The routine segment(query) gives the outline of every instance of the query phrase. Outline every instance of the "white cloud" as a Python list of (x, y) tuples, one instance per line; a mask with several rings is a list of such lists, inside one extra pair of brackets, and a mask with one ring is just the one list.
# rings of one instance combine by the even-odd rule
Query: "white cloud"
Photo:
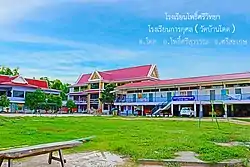
[[(6, 33), (0, 33), (0, 41), (17, 42), (22, 42), (44, 44), (64, 46), (71, 49), (60, 51), (61, 50), (45, 51), (39, 51), (17, 50), (9, 51), (7, 50), (5, 54), (1, 54), (1, 62), (5, 63), (1, 65), (4, 65), (14, 67), (18, 66), (21, 70), (22, 74), (26, 76), (31, 77), (47, 76), (53, 78), (58, 78), (64, 80), (62, 81), (73, 83), (81, 73), (87, 73), (92, 72), (95, 70), (102, 70), (109, 64), (113, 65), (118, 63), (116, 62), (124, 62), (128, 61), (132, 59), (136, 59), (140, 58), (143, 52), (136, 52), (124, 49), (119, 49), (110, 47), (106, 47), (94, 44), (91, 44), (74, 41), (66, 40), (43, 36), (38, 36), (27, 34), (10, 33), (4, 32)], [(96, 63), (99, 67), (94, 67)]]
[(44, 9), (62, 4), (73, 3), (108, 3), (117, 2), (120, 0), (20, 0), (22, 1), (14, 0), (0, 0), (0, 26), (8, 26), (16, 24), (20, 21), (25, 20), (30, 18), (35, 19), (40, 19), (36, 17), (42, 17), (44, 16), (43, 11), (44, 13)]
[(0, 25), (7, 25), (11, 24), (16, 23), (26, 17), (30, 15), (37, 10), (52, 4), (55, 2), (48, 0), (24, 0), (17, 2), (17, 0), (0, 0)]

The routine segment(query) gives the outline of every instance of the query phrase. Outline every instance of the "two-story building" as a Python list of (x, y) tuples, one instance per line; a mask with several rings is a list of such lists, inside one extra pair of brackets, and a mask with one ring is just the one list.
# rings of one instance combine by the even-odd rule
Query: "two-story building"
[(0, 75), (0, 95), (7, 95), (10, 101), (10, 105), (9, 110), (11, 112), (23, 111), (25, 108), (24, 103), (25, 105), (25, 97), (27, 92), (33, 92), (38, 89), (44, 90), (43, 91), (47, 94), (52, 94), (59, 95), (61, 91), (49, 89), (47, 81), (41, 80), (32, 79), (24, 78), (21, 76), (12, 76)]
[(70, 93), (68, 94), (68, 98), (74, 100), (77, 105), (79, 112), (92, 109), (91, 108), (106, 110), (108, 110), (108, 106), (101, 103), (99, 99), (101, 97), (101, 93), (104, 89), (106, 84), (113, 83), (117, 86), (121, 86), (129, 83), (133, 83), (145, 81), (154, 81), (159, 79), (157, 68), (155, 65), (144, 65), (142, 66), (132, 67), (112, 70), (106, 71), (95, 71), (89, 74), (82, 74), (78, 79), (75, 84), (70, 86)]
[(219, 75), (204, 76), (185, 78), (150, 81), (126, 84), (116, 88), (117, 96), (123, 98), (118, 98), (114, 104), (119, 107), (120, 110), (132, 112), (136, 110), (142, 110), (141, 114), (144, 115), (150, 114), (154, 115), (164, 111), (168, 112), (173, 116), (178, 116), (182, 107), (191, 107), (195, 114), (195, 116), (210, 116), (212, 111), (212, 105), (217, 115), (222, 116), (250, 116), (250, 72), (244, 72), (242, 73), (238, 73)]

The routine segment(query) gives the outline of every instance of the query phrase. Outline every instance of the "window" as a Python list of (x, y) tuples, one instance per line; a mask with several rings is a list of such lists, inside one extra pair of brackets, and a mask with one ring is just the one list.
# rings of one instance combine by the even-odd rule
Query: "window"
[(99, 89), (99, 83), (91, 83), (91, 89)]
[(187, 92), (185, 91), (181, 92), (180, 93), (181, 96), (186, 96), (187, 94)]
[(235, 89), (235, 94), (241, 94), (241, 90), (242, 89), (239, 88)]
[(79, 88), (81, 89), (79, 90), (83, 91), (87, 89), (87, 86), (83, 86)]
[(187, 95), (190, 96), (192, 96), (192, 91), (187, 91)]
[(13, 97), (25, 98), (24, 97), (24, 91), (13, 91)]
[(7, 93), (7, 97), (11, 97), (12, 95), (11, 91), (8, 91)]
[(98, 99), (99, 98), (99, 94), (91, 94), (90, 97), (90, 99)]
[(79, 87), (74, 87), (74, 92), (79, 92)]

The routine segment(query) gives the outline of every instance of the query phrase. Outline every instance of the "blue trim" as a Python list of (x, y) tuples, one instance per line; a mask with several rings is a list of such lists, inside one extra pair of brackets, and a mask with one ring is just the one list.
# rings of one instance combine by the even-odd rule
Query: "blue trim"
[[(170, 100), (166, 97), (162, 97), (148, 98), (150, 97), (142, 98), (130, 98), (124, 97), (121, 99), (116, 99), (116, 103), (137, 103), (154, 102), (158, 102), (160, 103), (165, 102)], [(250, 93), (246, 93), (248, 94), (233, 94), (227, 95), (215, 94), (215, 98), (212, 100), (240, 100), (238, 101), (250, 100)], [(171, 96), (171, 101), (173, 98), (173, 101), (181, 101), (176, 99), (178, 99), (177, 97), (181, 97), (179, 99), (182, 98), (181, 102), (182, 101), (198, 101), (196, 100), (203, 101), (211, 101), (211, 99), (210, 95), (197, 95), (193, 96)]]

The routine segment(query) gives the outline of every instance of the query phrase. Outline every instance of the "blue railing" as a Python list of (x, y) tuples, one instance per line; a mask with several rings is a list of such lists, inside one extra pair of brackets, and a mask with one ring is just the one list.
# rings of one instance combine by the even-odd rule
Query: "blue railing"
[[(220, 100), (250, 100), (250, 93), (245, 93), (247, 94), (238, 94), (222, 95), (218, 94), (214, 95), (194, 95), (196, 101), (203, 101)], [(142, 98), (127, 98), (129, 97), (121, 99), (116, 99), (116, 101), (114, 102), (121, 103), (137, 103), (154, 102), (158, 102), (160, 103), (171, 100), (172, 98), (168, 97), (164, 97)]]

